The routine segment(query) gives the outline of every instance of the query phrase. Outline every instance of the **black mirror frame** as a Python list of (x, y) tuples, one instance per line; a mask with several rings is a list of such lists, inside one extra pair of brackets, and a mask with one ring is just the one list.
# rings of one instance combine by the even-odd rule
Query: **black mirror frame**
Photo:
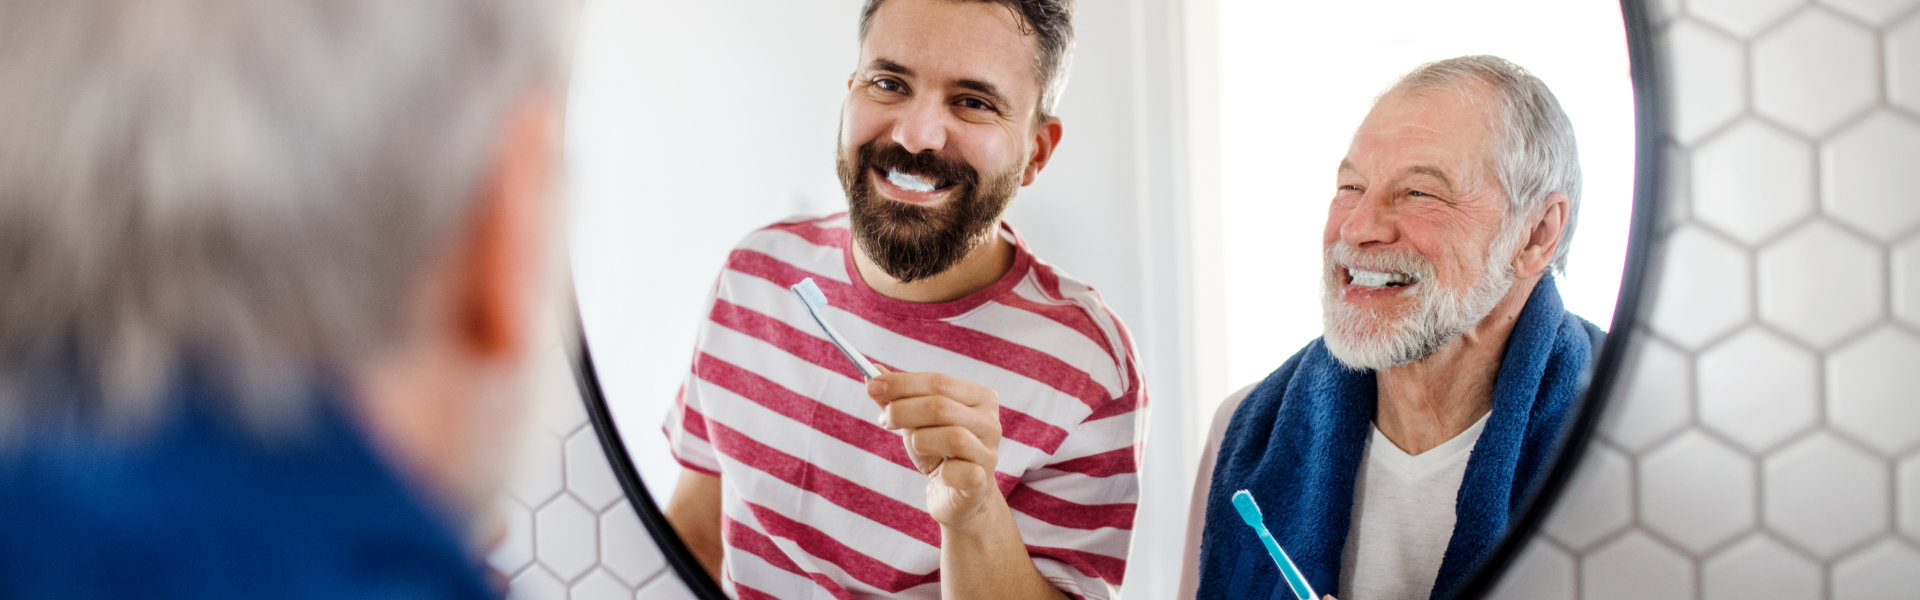
[[(1657, 204), (1666, 176), (1660, 145), (1667, 131), (1666, 67), (1655, 47), (1651, 17), (1645, 0), (1619, 0), (1627, 39), (1635, 108), (1635, 179), (1627, 257), (1612, 323), (1579, 410), (1547, 473), (1499, 542), (1452, 597), (1457, 600), (1487, 597), (1496, 587), (1502, 575), (1537, 532), (1580, 466), (1628, 357), (1631, 342), (1646, 309), (1655, 233), (1662, 213)], [(730, 600), (677, 535), (641, 479), (612, 420), (594, 363), (575, 297), (570, 322), (576, 343), (567, 346), (575, 381), (598, 439), (626, 496), (673, 572), (696, 598), (703, 600)]]

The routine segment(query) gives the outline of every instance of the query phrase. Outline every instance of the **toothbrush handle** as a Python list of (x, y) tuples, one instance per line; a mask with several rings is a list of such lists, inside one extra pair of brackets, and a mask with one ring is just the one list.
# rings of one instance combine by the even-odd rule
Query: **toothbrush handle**
[(1318, 597), (1284, 551), (1268, 531), (1259, 531), (1258, 536), (1277, 565), (1286, 581), (1298, 600), (1317, 600)]

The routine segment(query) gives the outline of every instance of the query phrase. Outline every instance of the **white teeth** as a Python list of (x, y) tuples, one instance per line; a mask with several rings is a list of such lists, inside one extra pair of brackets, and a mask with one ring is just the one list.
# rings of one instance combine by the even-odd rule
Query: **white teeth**
[(1371, 271), (1349, 267), (1348, 271), (1353, 285), (1367, 287), (1383, 287), (1393, 284), (1410, 285), (1416, 282), (1416, 278), (1409, 274)]
[(935, 180), (928, 178), (901, 172), (897, 170), (890, 170), (888, 174), (888, 180), (900, 188), (917, 192), (931, 192), (936, 189)]

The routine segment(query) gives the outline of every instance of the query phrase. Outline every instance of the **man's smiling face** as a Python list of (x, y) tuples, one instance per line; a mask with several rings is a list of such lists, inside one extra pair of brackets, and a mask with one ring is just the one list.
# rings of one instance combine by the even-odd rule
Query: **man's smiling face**
[(860, 62), (849, 83), (837, 153), (838, 174), (848, 196), (853, 230), (864, 251), (888, 274), (905, 282), (940, 274), (990, 237), (1016, 188), (1031, 182), (1044, 160), (1035, 160), (1035, 135), (1047, 126), (1038, 119), (1041, 84), (1035, 65), (1036, 42), (1013, 11), (991, 2), (943, 0), (889, 0), (880, 6), (862, 43)]
[(1424, 358), (1484, 318), (1513, 284), (1511, 265), (1520, 239), (1518, 232), (1503, 232), (1507, 202), (1494, 169), (1494, 122), (1489, 91), (1475, 87), (1466, 94), (1443, 88), (1393, 91), (1379, 101), (1363, 123), (1338, 171), (1338, 185), (1324, 233), (1326, 256), (1325, 302), (1328, 347), (1351, 366), (1379, 369)]

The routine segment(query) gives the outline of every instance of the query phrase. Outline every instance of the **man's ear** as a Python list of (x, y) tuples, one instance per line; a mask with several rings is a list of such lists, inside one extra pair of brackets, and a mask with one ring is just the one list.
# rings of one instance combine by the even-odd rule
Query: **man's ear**
[(1564, 193), (1556, 192), (1549, 195), (1538, 219), (1531, 228), (1526, 241), (1516, 259), (1516, 272), (1519, 276), (1528, 277), (1542, 273), (1550, 269), (1560, 244), (1569, 213), (1570, 200)]
[(1046, 121), (1037, 128), (1034, 140), (1034, 148), (1023, 174), (1021, 186), (1031, 185), (1040, 171), (1046, 166), (1062, 138), (1062, 121), (1057, 117), (1048, 117)]
[(536, 330), (533, 311), (537, 288), (543, 283), (542, 270), (547, 267), (543, 250), (549, 230), (547, 220), (559, 212), (548, 206), (555, 147), (553, 100), (547, 93), (535, 93), (520, 101), (510, 112), (478, 189), (479, 194), (460, 245), (459, 272), (452, 295), (453, 323), (457, 343), (472, 354), (486, 359), (513, 358), (528, 351)]

